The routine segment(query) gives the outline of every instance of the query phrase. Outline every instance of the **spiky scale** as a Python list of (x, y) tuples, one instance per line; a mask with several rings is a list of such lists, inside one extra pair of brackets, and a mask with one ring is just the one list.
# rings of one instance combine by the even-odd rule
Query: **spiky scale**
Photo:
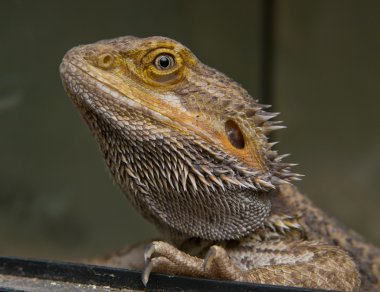
[(197, 185), (194, 175), (190, 173), (188, 176), (189, 179), (191, 183), (191, 185), (194, 191), (198, 190), (197, 189)]

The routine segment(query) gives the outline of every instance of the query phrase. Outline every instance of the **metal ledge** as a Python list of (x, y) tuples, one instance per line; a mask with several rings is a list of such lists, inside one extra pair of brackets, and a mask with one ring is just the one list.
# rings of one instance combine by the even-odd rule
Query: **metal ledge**
[(13, 257), (0, 257), (0, 291), (114, 291), (163, 291), (167, 290), (174, 291), (192, 290), (199, 291), (249, 291), (286, 292), (293, 291), (304, 292), (323, 291), (320, 290), (267, 285), (249, 283), (213, 280), (176, 276), (172, 276), (152, 273), (148, 285), (144, 287), (141, 280), (141, 273), (130, 270), (64, 262), (39, 260), (32, 260)]

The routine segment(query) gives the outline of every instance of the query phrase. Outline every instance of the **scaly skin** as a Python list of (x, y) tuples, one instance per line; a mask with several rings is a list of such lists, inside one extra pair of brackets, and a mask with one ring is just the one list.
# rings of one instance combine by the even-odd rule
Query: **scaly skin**
[[(380, 252), (377, 248), (365, 243), (358, 235), (340, 225), (317, 208), (290, 183), (300, 177), (290, 171), (291, 164), (282, 162), (282, 158), (267, 140), (267, 133), (284, 127), (269, 120), (277, 115), (269, 113), (239, 85), (220, 72), (201, 63), (186, 47), (175, 41), (161, 37), (144, 38), (123, 37), (74, 48), (66, 54), (60, 68), (64, 86), (98, 141), (112, 175), (134, 207), (144, 216), (165, 233), (167, 242), (157, 241), (151, 243), (145, 253), (144, 284), (152, 271), (192, 276), (349, 291), (379, 289)], [(141, 246), (127, 250), (108, 261), (120, 266), (142, 268)]]

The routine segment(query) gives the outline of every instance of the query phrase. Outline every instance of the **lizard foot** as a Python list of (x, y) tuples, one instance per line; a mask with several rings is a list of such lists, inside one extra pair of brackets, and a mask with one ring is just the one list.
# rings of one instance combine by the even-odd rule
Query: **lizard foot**
[(166, 242), (160, 241), (153, 241), (147, 248), (144, 254), (145, 266), (142, 276), (142, 280), (144, 285), (146, 285), (149, 279), (150, 274), (152, 271), (156, 272), (160, 272), (169, 274), (184, 275), (198, 277), (204, 276), (203, 269), (203, 260), (199, 258), (189, 255), (179, 250), (175, 247)]
[(163, 241), (153, 241), (147, 248), (144, 254), (145, 266), (142, 276), (142, 280), (145, 286), (149, 280), (149, 276), (152, 271), (178, 275), (195, 277), (227, 279), (234, 280), (238, 279), (241, 272), (231, 260), (225, 249), (217, 245), (211, 246), (204, 259), (192, 256)]

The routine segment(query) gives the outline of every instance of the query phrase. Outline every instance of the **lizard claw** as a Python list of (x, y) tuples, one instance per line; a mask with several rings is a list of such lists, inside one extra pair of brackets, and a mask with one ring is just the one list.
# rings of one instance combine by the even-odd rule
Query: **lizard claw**
[(211, 268), (211, 266), (217, 254), (217, 245), (216, 247), (215, 245), (210, 247), (204, 259), (203, 266), (203, 270), (206, 271), (210, 270)]
[(209, 249), (205, 256), (203, 263), (203, 272), (207, 277), (212, 278), (218, 278), (225, 279), (234, 280), (238, 279), (240, 271), (237, 270), (235, 264), (231, 260), (225, 249), (223, 247), (216, 245), (212, 245)]
[(155, 247), (154, 243), (150, 243), (152, 244), (149, 244), (146, 248), (144, 252), (144, 262), (146, 266), (150, 261), (152, 256), (155, 251)]
[(144, 252), (144, 260), (145, 266), (142, 275), (142, 281), (144, 286), (146, 286), (149, 280), (149, 278), (150, 274), (153, 269), (152, 256), (156, 250), (155, 246), (155, 242), (151, 242), (146, 248)]
[(153, 265), (151, 261), (150, 260), (148, 264), (146, 263), (145, 267), (142, 274), (142, 281), (144, 286), (146, 287), (149, 280), (149, 277), (151, 272), (153, 268)]

